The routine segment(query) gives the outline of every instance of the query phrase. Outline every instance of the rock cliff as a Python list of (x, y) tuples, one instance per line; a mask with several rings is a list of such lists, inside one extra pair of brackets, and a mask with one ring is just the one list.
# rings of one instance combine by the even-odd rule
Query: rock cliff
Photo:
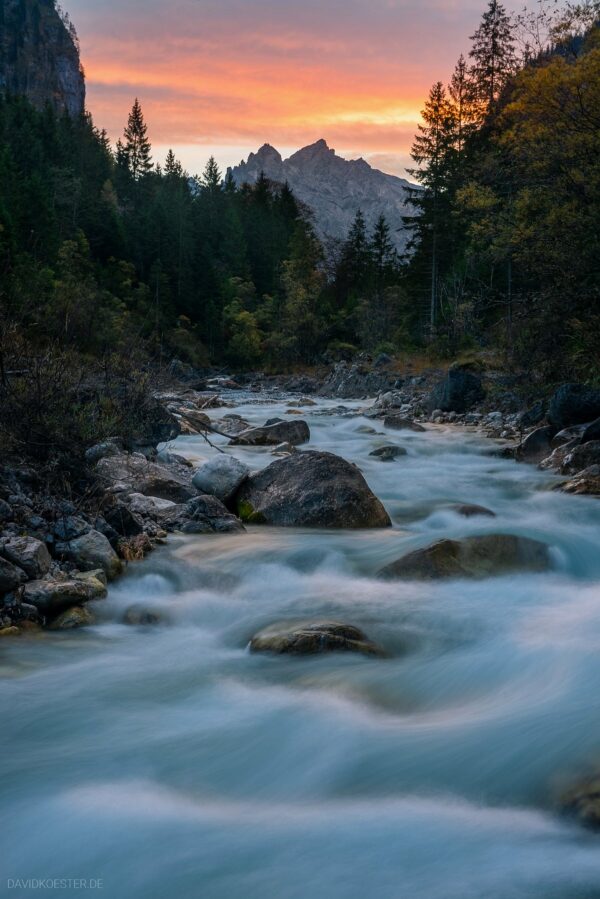
[(337, 155), (323, 139), (305, 147), (285, 161), (275, 148), (266, 143), (257, 153), (250, 154), (247, 161), (230, 170), (236, 184), (255, 183), (262, 171), (271, 180), (289, 184), (297, 198), (314, 212), (317, 229), (322, 237), (345, 238), (358, 209), (362, 210), (368, 227), (372, 228), (379, 216), (383, 213), (388, 221), (395, 245), (400, 252), (405, 249), (408, 237), (402, 217), (413, 212), (408, 199), (409, 181), (375, 170), (363, 159), (349, 161)]
[(85, 84), (74, 29), (57, 8), (54, 0), (0, 0), (0, 91), (26, 96), (36, 107), (41, 108), (49, 101), (58, 111), (65, 111), (74, 116), (82, 114), (85, 104)]

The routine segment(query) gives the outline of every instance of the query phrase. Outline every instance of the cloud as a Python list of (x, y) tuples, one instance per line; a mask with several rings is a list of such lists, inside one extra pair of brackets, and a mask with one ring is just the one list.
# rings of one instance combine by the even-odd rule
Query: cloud
[(116, 137), (121, 131), (134, 96), (141, 99), (152, 139), (158, 144), (191, 147), (255, 146), (265, 141), (286, 146), (299, 146), (324, 135), (333, 147), (360, 147), (359, 155), (376, 154), (382, 166), (395, 167), (406, 159), (425, 96), (433, 80), (448, 78), (458, 54), (468, 47), (468, 36), (476, 26), (485, 3), (478, 0), (271, 0), (96, 0), (64, 0), (80, 34), (88, 85), (88, 103), (97, 124)]

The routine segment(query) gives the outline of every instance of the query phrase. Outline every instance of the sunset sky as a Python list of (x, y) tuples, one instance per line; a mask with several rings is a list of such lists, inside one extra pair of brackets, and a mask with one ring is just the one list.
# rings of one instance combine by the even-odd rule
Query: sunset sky
[[(119, 135), (134, 97), (138, 95), (144, 110), (157, 161), (171, 145), (190, 173), (201, 170), (211, 152), (223, 167), (236, 163), (267, 141), (286, 155), (321, 137), (348, 159), (363, 155), (373, 166), (402, 175), (425, 95), (434, 79), (448, 79), (460, 51), (468, 51), (469, 39), (480, 19), (486, 0), (119, 0), (62, 0), (79, 31), (88, 89), (88, 105), (98, 125), (106, 128), (114, 139)], [(511, 0), (506, 5), (510, 11), (522, 7), (520, 0)]]

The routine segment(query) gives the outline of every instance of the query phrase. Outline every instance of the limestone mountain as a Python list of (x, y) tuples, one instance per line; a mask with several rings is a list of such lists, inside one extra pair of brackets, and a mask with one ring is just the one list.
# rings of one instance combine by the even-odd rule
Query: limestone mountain
[(357, 212), (360, 208), (370, 229), (383, 212), (387, 220), (397, 249), (401, 252), (405, 249), (408, 237), (402, 217), (414, 211), (408, 199), (410, 184), (407, 180), (374, 169), (363, 159), (349, 161), (339, 156), (322, 139), (300, 150), (285, 160), (275, 148), (266, 144), (230, 171), (237, 185), (255, 183), (262, 171), (269, 180), (288, 184), (298, 199), (313, 211), (318, 232), (322, 237), (345, 238)]
[(83, 113), (85, 104), (85, 83), (75, 33), (67, 18), (58, 9), (54, 0), (0, 0), (0, 91), (26, 96), (36, 107), (41, 108), (48, 102), (60, 111), (65, 111), (74, 116)]

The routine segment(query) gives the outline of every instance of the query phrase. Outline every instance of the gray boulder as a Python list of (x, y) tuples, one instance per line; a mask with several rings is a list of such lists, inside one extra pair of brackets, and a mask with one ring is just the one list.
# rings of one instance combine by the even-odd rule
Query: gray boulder
[(569, 450), (563, 461), (561, 468), (561, 473), (566, 474), (573, 474), (593, 466), (600, 464), (600, 439), (575, 446)]
[(122, 572), (123, 567), (121, 561), (111, 546), (107, 538), (97, 530), (92, 530), (74, 540), (57, 544), (56, 549), (57, 555), (71, 562), (81, 570), (88, 571), (99, 568), (104, 571), (109, 581), (115, 578)]
[(89, 465), (96, 465), (102, 458), (119, 455), (123, 453), (123, 443), (121, 438), (115, 437), (106, 440), (89, 448), (85, 454), (85, 458)]
[(583, 781), (570, 790), (561, 797), (560, 804), (561, 811), (578, 822), (582, 826), (596, 831), (600, 830), (600, 775), (595, 776)]
[(450, 412), (465, 413), (474, 405), (485, 398), (485, 391), (480, 378), (472, 372), (460, 367), (452, 367), (446, 377), (431, 392), (428, 404), (430, 411), (438, 409), (444, 412)]
[(50, 630), (61, 631), (79, 629), (93, 625), (96, 621), (90, 610), (82, 606), (75, 606), (62, 613), (54, 620), (50, 626)]
[(106, 586), (96, 578), (90, 578), (86, 580), (79, 578), (62, 576), (64, 577), (47, 577), (41, 580), (31, 581), (25, 585), (23, 597), (24, 602), (35, 607), (44, 616), (53, 618), (70, 608), (81, 605), (90, 601), (103, 598), (106, 594)]
[(230, 445), (251, 446), (276, 446), (284, 442), (296, 446), (307, 443), (310, 439), (310, 430), (308, 424), (302, 420), (294, 420), (290, 421), (276, 421), (272, 424), (246, 430), (237, 435), (231, 440)]
[(600, 417), (585, 427), (581, 436), (581, 442), (586, 443), (592, 441), (596, 441), (600, 440)]
[(404, 578), (409, 579), (477, 578), (523, 571), (539, 572), (548, 569), (550, 562), (547, 545), (531, 539), (512, 535), (492, 535), (469, 537), (459, 540), (444, 539), (408, 554), (382, 569), (378, 575), (390, 579)]
[(176, 463), (164, 465), (148, 461), (141, 453), (131, 453), (102, 459), (96, 467), (95, 471), (100, 480), (111, 489), (125, 493), (137, 493), (169, 500), (176, 503), (185, 502), (198, 494), (192, 484), (193, 471), (184, 466)]
[(591, 422), (600, 417), (600, 390), (588, 387), (582, 384), (573, 383), (563, 385), (555, 392), (550, 401), (548, 413), (548, 421), (558, 430), (580, 424)]
[(261, 631), (252, 638), (249, 647), (252, 653), (265, 652), (277, 654), (310, 655), (338, 651), (380, 656), (384, 654), (378, 646), (369, 640), (361, 630), (353, 626), (334, 621), (285, 622), (271, 626)]
[(47, 548), (43, 542), (34, 538), (26, 536), (13, 536), (0, 547), (0, 555), (24, 570), (30, 579), (42, 578), (51, 568), (52, 560)]
[(178, 506), (171, 512), (167, 511), (162, 518), (162, 523), (169, 530), (175, 530), (190, 534), (229, 533), (235, 533), (245, 530), (242, 522), (226, 508), (215, 496), (198, 496), (182, 506)]
[(594, 465), (579, 472), (570, 480), (557, 486), (555, 489), (572, 495), (591, 496), (600, 496), (600, 465)]
[(375, 528), (391, 526), (390, 519), (382, 504), (370, 490), (364, 478), (356, 466), (331, 453), (307, 451), (276, 461), (244, 483), (236, 496), (237, 511), (241, 519), (248, 522), (284, 526), (335, 528)]
[(460, 515), (467, 518), (476, 517), (496, 517), (496, 514), (491, 510), (482, 506), (474, 504), (456, 504), (450, 507), (455, 512)]
[(529, 434), (515, 450), (515, 458), (520, 461), (537, 464), (547, 457), (552, 450), (552, 441), (555, 431), (553, 427), (549, 426), (537, 429)]
[(192, 480), (193, 485), (201, 494), (214, 496), (225, 503), (229, 502), (239, 488), (250, 475), (250, 469), (246, 464), (232, 456), (224, 455), (219, 455), (201, 466), (196, 472)]
[(386, 445), (371, 452), (369, 455), (378, 459), (383, 462), (393, 461), (396, 459), (407, 455), (407, 450), (403, 446)]

